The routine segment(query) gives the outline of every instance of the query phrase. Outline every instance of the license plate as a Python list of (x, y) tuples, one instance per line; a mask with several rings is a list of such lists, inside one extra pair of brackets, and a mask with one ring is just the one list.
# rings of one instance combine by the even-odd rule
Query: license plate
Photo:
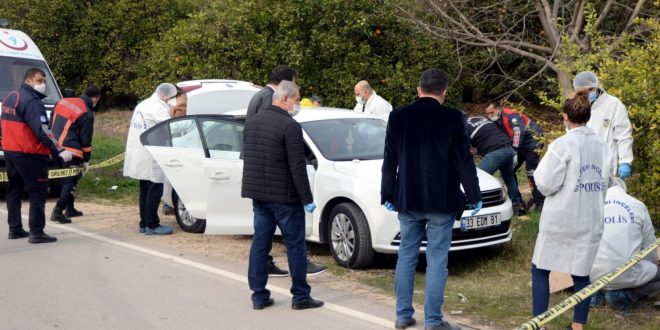
[(492, 226), (501, 225), (500, 213), (496, 213), (494, 214), (479, 215), (477, 216), (465, 217), (461, 219), (461, 231), (466, 231), (484, 228)]

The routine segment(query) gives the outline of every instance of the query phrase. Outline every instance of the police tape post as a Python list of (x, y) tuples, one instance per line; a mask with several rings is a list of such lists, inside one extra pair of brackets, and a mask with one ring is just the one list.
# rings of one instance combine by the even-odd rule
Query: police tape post
[(607, 284), (621, 275), (633, 266), (660, 246), (660, 238), (623, 264), (612, 271), (593, 282), (588, 286), (551, 308), (542, 314), (522, 324), (517, 330), (531, 330), (540, 329), (541, 327), (579, 303), (587, 299), (592, 295), (601, 289)]
[[(48, 179), (54, 179), (67, 177), (79, 175), (83, 172), (83, 168), (79, 167), (74, 167), (70, 168), (59, 169), (53, 170), (49, 170)], [(124, 153), (121, 153), (100, 163), (90, 166), (90, 169), (96, 169), (110, 166), (118, 163), (124, 160)], [(5, 172), (0, 172), (0, 182), (8, 182), (8, 174)]]

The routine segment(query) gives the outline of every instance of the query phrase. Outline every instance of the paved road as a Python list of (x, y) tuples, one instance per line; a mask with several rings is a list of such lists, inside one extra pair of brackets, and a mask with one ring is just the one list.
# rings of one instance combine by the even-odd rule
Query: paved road
[(327, 302), (322, 309), (299, 311), (290, 310), (289, 278), (271, 279), (271, 288), (276, 305), (261, 311), (252, 310), (245, 276), (246, 264), (222, 264), (217, 260), (199, 255), (181, 257), (166, 246), (160, 246), (151, 238), (131, 241), (125, 237), (103, 233), (91, 233), (74, 224), (66, 225), (48, 223), (47, 232), (58, 237), (59, 243), (30, 245), (26, 239), (7, 240), (6, 211), (0, 209), (0, 329), (283, 329), (380, 329), (393, 328), (393, 307), (383, 302), (364, 299), (357, 294), (328, 289), (314, 283), (314, 278), (310, 279), (314, 296)]

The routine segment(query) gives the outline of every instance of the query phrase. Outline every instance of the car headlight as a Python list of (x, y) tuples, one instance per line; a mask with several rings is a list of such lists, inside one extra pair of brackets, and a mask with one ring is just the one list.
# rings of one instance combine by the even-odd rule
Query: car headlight
[(501, 188), (503, 192), (503, 197), (502, 195), (503, 200), (506, 200), (508, 197), (508, 189), (506, 185), (502, 180), (502, 179), (497, 178), (500, 184)]

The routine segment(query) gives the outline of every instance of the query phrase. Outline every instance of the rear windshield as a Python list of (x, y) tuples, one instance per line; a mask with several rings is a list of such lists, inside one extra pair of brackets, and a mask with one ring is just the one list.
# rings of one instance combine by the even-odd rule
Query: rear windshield
[(61, 97), (61, 95), (56, 84), (45, 63), (40, 60), (8, 57), (0, 56), (0, 102), (12, 91), (18, 88), (24, 79), (25, 72), (29, 69), (34, 67), (39, 68), (46, 73), (46, 93), (47, 97), (43, 99), (44, 104), (49, 105), (53, 105), (59, 101)]

